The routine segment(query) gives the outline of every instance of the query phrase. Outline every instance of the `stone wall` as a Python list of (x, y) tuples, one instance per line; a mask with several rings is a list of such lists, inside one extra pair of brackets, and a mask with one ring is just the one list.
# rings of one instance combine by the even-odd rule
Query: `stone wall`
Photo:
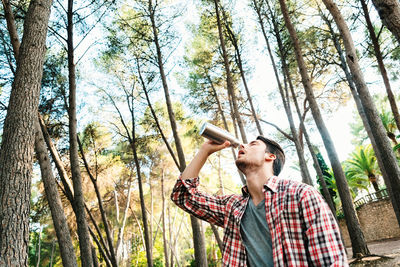
[[(378, 201), (366, 204), (357, 209), (357, 213), (363, 233), (367, 242), (375, 241), (385, 239), (392, 238), (396, 238), (400, 237), (400, 228), (398, 223), (390, 200), (388, 199)], [(350, 240), (346, 224), (344, 219), (340, 219), (339, 223), (342, 233), (346, 247), (351, 246)]]

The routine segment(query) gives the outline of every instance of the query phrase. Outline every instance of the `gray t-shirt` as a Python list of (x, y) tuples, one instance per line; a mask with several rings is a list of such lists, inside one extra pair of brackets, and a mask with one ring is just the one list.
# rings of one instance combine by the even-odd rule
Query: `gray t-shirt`
[(273, 267), (272, 240), (266, 219), (265, 203), (265, 199), (256, 206), (254, 204), (250, 197), (246, 209), (241, 220), (241, 233), (243, 242), (246, 249), (248, 261), (249, 266), (269, 266)]

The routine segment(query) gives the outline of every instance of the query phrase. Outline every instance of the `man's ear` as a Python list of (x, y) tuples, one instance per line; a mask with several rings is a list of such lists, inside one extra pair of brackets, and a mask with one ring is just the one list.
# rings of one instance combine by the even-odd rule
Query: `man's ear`
[(272, 153), (267, 152), (266, 154), (265, 152), (265, 161), (272, 161), (276, 159), (276, 155)]

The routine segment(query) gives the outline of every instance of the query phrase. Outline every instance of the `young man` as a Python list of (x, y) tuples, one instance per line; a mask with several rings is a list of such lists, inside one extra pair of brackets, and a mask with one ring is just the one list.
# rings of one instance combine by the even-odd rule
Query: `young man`
[(196, 217), (224, 228), (223, 251), (222, 261), (224, 266), (348, 266), (344, 247), (342, 243), (338, 226), (327, 204), (315, 188), (305, 184), (276, 177), (283, 167), (285, 160), (284, 150), (277, 143), (260, 135), (256, 140), (240, 146), (236, 163), (237, 167), (246, 177), (246, 185), (242, 189), (242, 195), (213, 196), (202, 193), (198, 191), (199, 180), (198, 176), (209, 155), (231, 145), (228, 141), (221, 145), (208, 141), (203, 144), (194, 158), (181, 175), (174, 187), (171, 198), (179, 207)]

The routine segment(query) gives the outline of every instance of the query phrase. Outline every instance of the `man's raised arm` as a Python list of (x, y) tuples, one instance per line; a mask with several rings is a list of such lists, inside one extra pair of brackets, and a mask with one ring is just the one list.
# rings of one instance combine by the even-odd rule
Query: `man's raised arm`
[(191, 162), (186, 168), (176, 183), (171, 194), (171, 200), (178, 206), (187, 212), (198, 218), (219, 226), (223, 226), (225, 214), (225, 206), (230, 197), (228, 196), (212, 196), (198, 191), (199, 180), (198, 176), (201, 169), (204, 165), (209, 155), (231, 145), (228, 141), (223, 144), (219, 145), (211, 141), (207, 141), (202, 146)]

